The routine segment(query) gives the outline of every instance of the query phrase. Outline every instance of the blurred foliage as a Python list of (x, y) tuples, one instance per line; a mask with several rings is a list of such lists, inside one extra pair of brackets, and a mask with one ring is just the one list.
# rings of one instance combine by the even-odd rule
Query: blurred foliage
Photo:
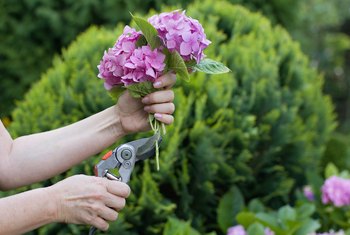
[(303, 51), (308, 54), (312, 61), (312, 65), (324, 74), (325, 78), (325, 84), (324, 89), (326, 93), (331, 95), (335, 104), (340, 124), (338, 130), (345, 133), (350, 131), (350, 69), (350, 29), (349, 25), (350, 19), (350, 0), (336, 0), (332, 1), (324, 0), (309, 0), (300, 2), (297, 18), (293, 27), (287, 27), (288, 31), (292, 34), (294, 38), (300, 42)]
[[(234, 73), (217, 76), (195, 73), (189, 83), (178, 81), (176, 89), (176, 103), (175, 124), (168, 127), (168, 133), (161, 146), (161, 170), (156, 173), (154, 159), (136, 165), (130, 184), (133, 192), (118, 221), (112, 224), (108, 234), (165, 234), (170, 235), (182, 233), (195, 234), (222, 234), (229, 225), (227, 213), (238, 213), (244, 200), (258, 198), (269, 207), (277, 208), (289, 201), (294, 189), (305, 184), (306, 172), (317, 172), (325, 144), (335, 126), (332, 106), (329, 98), (322, 94), (323, 78), (310, 65), (307, 58), (285, 30), (280, 27), (272, 27), (269, 21), (260, 14), (253, 14), (243, 8), (224, 1), (214, 2), (208, 0), (197, 2), (187, 8), (188, 15), (199, 20), (204, 27), (208, 37), (214, 43), (205, 51), (209, 57), (224, 62)], [(78, 38), (54, 60), (52, 68), (48, 70), (26, 95), (13, 113), (14, 120), (9, 128), (14, 137), (55, 128), (74, 122), (110, 106), (112, 102), (100, 81), (96, 77), (98, 64), (105, 49), (109, 48), (120, 34), (122, 29), (120, 24), (115, 31), (93, 27)], [(50, 180), (1, 195), (12, 194), (35, 187), (50, 185), (65, 177), (80, 173), (93, 175), (93, 165), (100, 159), (96, 157)], [(50, 224), (30, 234), (87, 234), (88, 226)], [(119, 143), (146, 135), (140, 134), (122, 139)], [(235, 195), (237, 204), (229, 203), (230, 193)], [(174, 229), (178, 224), (185, 230)], [(186, 228), (189, 224), (194, 230)]]

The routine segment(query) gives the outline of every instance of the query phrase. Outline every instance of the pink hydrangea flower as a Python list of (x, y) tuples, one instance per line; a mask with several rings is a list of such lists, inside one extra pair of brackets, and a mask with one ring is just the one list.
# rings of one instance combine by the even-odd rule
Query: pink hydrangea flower
[(350, 181), (349, 179), (345, 179), (335, 176), (333, 176), (327, 179), (322, 187), (322, 201), (324, 204), (331, 203), (335, 205), (336, 207), (340, 207), (350, 205)]
[[(227, 232), (227, 235), (247, 235), (247, 233), (242, 225), (235, 225), (237, 226), (230, 227)], [(264, 230), (264, 234), (267, 235), (275, 235), (275, 234), (271, 229), (266, 227)]]
[(230, 227), (227, 232), (227, 235), (247, 235), (247, 234), (243, 226), (241, 225), (235, 225), (237, 226)]
[(162, 73), (165, 67), (165, 55), (158, 49), (151, 50), (150, 46), (146, 45), (148, 46), (143, 46), (135, 49), (130, 57), (126, 62), (124, 66), (125, 66), (125, 74), (122, 78), (123, 85), (128, 85), (141, 82), (148, 81), (154, 82), (156, 78), (158, 78)]
[(142, 32), (138, 32), (134, 29), (129, 27), (130, 26), (125, 26), (123, 33), (118, 39), (113, 48), (109, 48), (108, 52), (105, 52), (103, 57), (98, 66), (99, 72), (98, 77), (104, 80), (104, 85), (107, 90), (109, 90), (114, 86), (122, 85), (123, 83), (122, 77), (125, 75), (125, 68), (124, 66), (134, 51), (136, 47), (136, 42)]
[(203, 50), (211, 43), (208, 39), (207, 41), (202, 25), (196, 20), (186, 16), (184, 10), (183, 12), (177, 11), (166, 13), (162, 13), (159, 15), (154, 15), (147, 20), (157, 29), (159, 36), (163, 42), (166, 47), (171, 51), (177, 50), (185, 61), (194, 60), (198, 63), (204, 56)]
[(311, 187), (312, 186), (307, 185), (303, 187), (303, 193), (306, 198), (310, 201), (314, 201), (315, 200), (315, 196)]

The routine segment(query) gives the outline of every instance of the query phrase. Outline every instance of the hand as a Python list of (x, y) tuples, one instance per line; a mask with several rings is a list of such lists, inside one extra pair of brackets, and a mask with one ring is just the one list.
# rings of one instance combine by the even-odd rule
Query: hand
[(47, 188), (46, 189), (50, 195), (49, 196), (54, 199), (57, 210), (57, 222), (61, 222), (79, 224), (88, 224), (106, 232), (109, 226), (108, 221), (114, 221), (118, 218), (118, 213), (125, 205), (125, 199), (130, 195), (130, 189), (128, 185), (122, 182), (109, 180), (105, 178), (101, 178), (92, 176), (80, 175), (75, 175)]
[(128, 92), (124, 92), (119, 99), (116, 107), (120, 120), (122, 128), (125, 134), (149, 130), (150, 126), (148, 120), (148, 114), (150, 113), (154, 114), (155, 118), (160, 121), (166, 124), (171, 124), (174, 120), (172, 115), (175, 110), (175, 105), (173, 104), (174, 96), (174, 92), (170, 88), (175, 84), (176, 80), (176, 75), (168, 73), (158, 78), (154, 83), (154, 87), (160, 89), (164, 89), (152, 93), (144, 97), (142, 100), (131, 97)]

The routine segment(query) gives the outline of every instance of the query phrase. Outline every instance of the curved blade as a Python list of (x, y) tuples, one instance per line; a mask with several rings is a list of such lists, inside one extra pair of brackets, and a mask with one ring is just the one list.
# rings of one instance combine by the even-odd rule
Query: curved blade
[(159, 131), (156, 133), (151, 137), (144, 139), (145, 142), (137, 149), (136, 160), (136, 161), (140, 160), (144, 160), (155, 155), (155, 149), (157, 140), (159, 145), (162, 139), (160, 135), (160, 133)]

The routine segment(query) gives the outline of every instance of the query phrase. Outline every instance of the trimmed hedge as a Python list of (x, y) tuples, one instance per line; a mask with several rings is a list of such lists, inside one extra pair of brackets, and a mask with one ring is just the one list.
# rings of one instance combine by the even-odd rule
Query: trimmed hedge
[[(272, 27), (268, 20), (259, 14), (252, 13), (241, 7), (222, 1), (215, 3), (205, 0), (189, 6), (187, 10), (188, 15), (199, 20), (205, 28), (208, 37), (213, 43), (207, 50), (208, 57), (225, 62), (234, 73), (217, 76), (211, 76), (199, 73), (194, 74), (188, 84), (179, 80), (176, 89), (176, 104), (175, 123), (168, 127), (168, 133), (161, 146), (161, 170), (157, 173), (153, 159), (136, 165), (130, 184), (133, 192), (118, 221), (111, 224), (109, 234), (164, 234), (168, 235), (183, 234), (224, 234), (227, 228), (235, 223), (235, 216), (243, 207), (246, 201), (257, 198), (268, 206), (277, 208), (287, 202), (292, 203), (291, 197), (296, 187), (304, 185), (308, 172), (317, 173), (320, 161), (331, 132), (335, 126), (333, 108), (329, 98), (322, 94), (322, 77), (310, 67), (308, 60), (285, 30), (279, 27)], [(10, 127), (12, 134), (16, 136), (52, 129), (86, 117), (112, 104), (100, 81), (96, 76), (98, 63), (105, 49), (111, 46), (122, 31), (121, 25), (114, 31), (93, 27), (83, 34), (62, 53), (62, 57), (54, 59), (54, 65), (30, 91), (14, 111), (14, 121)], [(87, 233), (88, 226), (51, 224), (32, 234), (76, 234)], [(78, 173), (93, 174), (93, 164), (99, 161), (99, 157), (95, 157), (61, 175), (33, 187), (54, 183), (63, 178)], [(119, 143), (147, 135), (140, 134), (123, 139)]]

